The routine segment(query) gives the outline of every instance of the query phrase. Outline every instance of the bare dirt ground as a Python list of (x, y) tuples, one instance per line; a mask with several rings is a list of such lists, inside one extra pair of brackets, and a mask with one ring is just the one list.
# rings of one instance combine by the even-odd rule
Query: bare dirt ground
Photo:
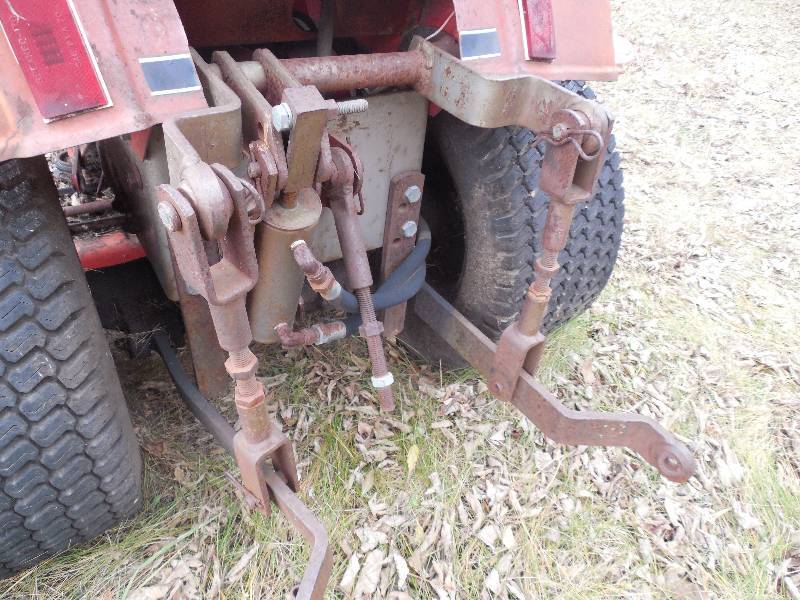
[[(699, 461), (699, 472), (687, 485), (672, 485), (626, 451), (563, 447), (548, 442), (518, 414), (493, 402), (472, 373), (443, 373), (412, 361), (401, 349), (391, 352), (401, 403), (392, 418), (377, 415), (376, 402), (366, 394), (366, 349), (360, 341), (288, 355), (267, 351), (260, 375), (275, 394), (275, 415), (296, 442), (306, 503), (327, 523), (335, 550), (335, 568), (328, 597), (455, 598), (800, 598), (800, 264), (800, 172), (797, 158), (800, 8), (792, 0), (614, 1), (616, 28), (637, 47), (636, 60), (619, 82), (595, 87), (617, 116), (618, 145), (624, 155), (628, 207), (624, 245), (613, 281), (592, 310), (555, 334), (541, 376), (568, 405), (630, 410), (655, 417), (688, 440)], [(156, 359), (136, 363), (117, 355), (146, 462), (147, 501), (140, 516), (87, 547), (78, 548), (3, 583), (0, 596), (55, 598), (282, 598), (299, 577), (308, 551), (279, 515), (266, 519), (244, 510), (224, 475), (235, 468), (182, 408)]]

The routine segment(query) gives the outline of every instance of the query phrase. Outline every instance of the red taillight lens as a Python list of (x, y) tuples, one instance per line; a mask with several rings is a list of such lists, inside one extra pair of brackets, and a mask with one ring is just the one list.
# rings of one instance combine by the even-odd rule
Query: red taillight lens
[(22, 70), (41, 114), (46, 121), (76, 113), (109, 105), (109, 100), (71, 3), (67, 0), (6, 0), (0, 3), (0, 24)]
[(518, 0), (523, 30), (525, 51), (527, 59), (553, 60), (555, 56), (555, 38), (553, 16), (552, 0)]

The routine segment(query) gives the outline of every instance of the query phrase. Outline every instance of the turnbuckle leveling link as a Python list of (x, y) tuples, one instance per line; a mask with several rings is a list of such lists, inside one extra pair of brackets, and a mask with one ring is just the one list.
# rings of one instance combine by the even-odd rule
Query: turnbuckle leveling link
[[(270, 497), (264, 474), (265, 463), (270, 457), (276, 470), (281, 473), (292, 490), (297, 491), (297, 480), (294, 456), (289, 440), (269, 418), (262, 384), (256, 379), (257, 359), (249, 348), (252, 337), (245, 304), (246, 294), (256, 283), (258, 272), (253, 241), (254, 229), (247, 212), (253, 191), (228, 169), (215, 163), (207, 174), (207, 198), (195, 198), (198, 187), (159, 185), (159, 213), (167, 228), (175, 265), (189, 293), (200, 295), (207, 300), (220, 346), (229, 354), (224, 366), (235, 382), (234, 398), (242, 429), (234, 436), (234, 452), (245, 487), (254, 498), (259, 509), (267, 515), (270, 509)], [(210, 266), (204, 242), (218, 242), (221, 253), (221, 260)], [(201, 229), (220, 234), (202, 236)], [(201, 163), (195, 166), (202, 172), (207, 165)]]
[[(549, 197), (546, 220), (541, 239), (541, 254), (535, 262), (535, 276), (525, 295), (518, 320), (507, 327), (498, 341), (489, 378), (489, 389), (498, 399), (513, 402), (522, 373), (534, 375), (543, 354), (545, 338), (540, 331), (551, 296), (551, 282), (559, 270), (558, 255), (566, 246), (576, 205), (591, 196), (607, 141), (592, 128), (588, 118), (580, 111), (563, 109), (553, 112), (551, 133), (537, 135), (537, 139), (547, 142), (540, 184)], [(648, 424), (636, 415), (609, 415), (587, 412), (581, 414), (583, 418), (565, 419), (570, 425), (570, 439), (577, 444), (623, 445), (634, 448), (666, 477), (677, 482), (686, 481), (695, 471), (694, 459), (688, 449), (671, 434)], [(554, 428), (557, 411), (534, 410), (538, 417), (535, 421), (546, 434)]]

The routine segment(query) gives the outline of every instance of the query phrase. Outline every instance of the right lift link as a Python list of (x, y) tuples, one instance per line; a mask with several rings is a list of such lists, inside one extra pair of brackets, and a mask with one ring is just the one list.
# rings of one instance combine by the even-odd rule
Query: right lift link
[[(648, 420), (635, 415), (604, 415), (592, 412), (578, 413), (573, 417), (549, 394), (539, 393), (530, 398), (528, 376), (535, 375), (543, 352), (545, 340), (541, 328), (551, 295), (551, 281), (559, 271), (558, 256), (566, 245), (576, 205), (590, 197), (602, 160), (606, 139), (593, 130), (587, 116), (576, 110), (560, 110), (553, 113), (550, 131), (539, 137), (549, 142), (544, 157), (540, 186), (550, 196), (541, 244), (542, 250), (535, 263), (535, 277), (525, 295), (518, 320), (507, 327), (497, 343), (489, 376), (489, 388), (497, 398), (514, 403), (551, 438), (575, 444), (623, 445), (635, 449), (667, 478), (681, 482), (688, 480), (695, 470), (694, 460), (687, 448), (670, 434)], [(540, 405), (537, 409), (530, 405), (531, 399)], [(550, 410), (543, 410), (547, 403), (551, 404)]]
[(550, 281), (559, 272), (558, 255), (566, 245), (576, 204), (585, 200), (591, 195), (598, 165), (602, 165), (603, 146), (592, 136), (585, 141), (594, 145), (594, 155), (589, 161), (581, 157), (584, 133), (579, 133), (571, 138), (575, 144), (565, 144), (570, 131), (586, 131), (590, 126), (586, 115), (574, 110), (558, 110), (552, 117), (552, 134), (541, 135), (536, 139), (545, 139), (548, 143), (543, 161), (540, 187), (549, 197), (546, 220), (541, 239), (542, 252), (535, 262), (535, 276), (524, 297), (519, 319), (505, 329), (499, 340), (489, 385), (491, 391), (499, 400), (510, 401), (513, 396), (519, 375), (522, 369), (534, 376), (542, 355), (545, 341), (541, 328), (551, 295)]

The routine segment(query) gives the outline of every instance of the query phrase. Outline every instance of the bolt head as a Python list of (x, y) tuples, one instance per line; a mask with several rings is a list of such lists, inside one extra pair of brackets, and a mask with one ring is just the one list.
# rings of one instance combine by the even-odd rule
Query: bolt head
[(422, 196), (422, 192), (420, 188), (416, 185), (410, 185), (404, 192), (404, 196), (407, 201), (412, 204), (419, 202)]
[(259, 164), (256, 162), (249, 162), (247, 168), (247, 172), (248, 176), (252, 179), (257, 179), (261, 174), (261, 170)]
[(168, 202), (160, 202), (158, 205), (158, 211), (159, 217), (162, 223), (168, 231), (173, 232), (180, 230), (181, 226), (180, 218), (174, 208)]
[(410, 238), (416, 235), (417, 231), (417, 226), (416, 222), (412, 221), (407, 221), (402, 225), (401, 230), (405, 238)]
[(290, 107), (285, 103), (281, 103), (281, 104), (273, 107), (272, 112), (272, 119), (274, 127), (279, 131), (283, 132), (290, 130), (293, 124), (292, 121), (292, 113)]
[(563, 123), (557, 123), (553, 128), (552, 133), (554, 140), (559, 141), (567, 134), (568, 127)]

